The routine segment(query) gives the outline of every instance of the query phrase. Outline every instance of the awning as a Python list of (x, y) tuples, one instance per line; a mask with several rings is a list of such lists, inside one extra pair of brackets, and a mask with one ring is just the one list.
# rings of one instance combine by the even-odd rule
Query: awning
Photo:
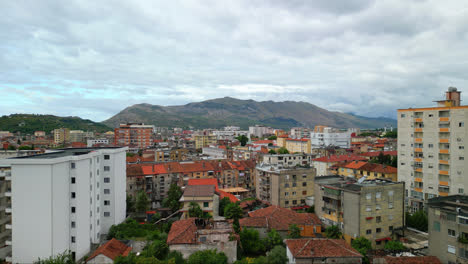
[(393, 240), (389, 237), (385, 237), (385, 238), (376, 239), (375, 241), (379, 242), (377, 241), (383, 241), (387, 240), (388, 241)]

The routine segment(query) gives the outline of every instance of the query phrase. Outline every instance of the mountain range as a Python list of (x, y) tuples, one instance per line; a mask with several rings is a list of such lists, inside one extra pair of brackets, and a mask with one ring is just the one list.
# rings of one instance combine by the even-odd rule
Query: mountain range
[(147, 104), (138, 104), (128, 107), (109, 119), (101, 123), (111, 127), (117, 127), (120, 123), (131, 122), (141, 122), (163, 127), (219, 128), (230, 125), (239, 126), (244, 129), (257, 124), (286, 129), (293, 127), (313, 127), (317, 125), (322, 125), (340, 128), (356, 127), (361, 128), (380, 128), (386, 126), (396, 127), (396, 120), (382, 117), (372, 118), (327, 110), (306, 102), (285, 101), (283, 102), (244, 100), (227, 97), (174, 106), (163, 106)]

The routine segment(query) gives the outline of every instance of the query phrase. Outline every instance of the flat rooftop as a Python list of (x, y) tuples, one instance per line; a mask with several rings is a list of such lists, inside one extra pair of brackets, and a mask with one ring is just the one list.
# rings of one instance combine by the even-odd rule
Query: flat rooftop
[(69, 156), (77, 156), (87, 154), (94, 151), (101, 149), (117, 149), (122, 147), (93, 147), (91, 148), (73, 148), (59, 149), (55, 150), (52, 152), (41, 154), (36, 155), (32, 155), (17, 157), (13, 157), (9, 159), (51, 159)]

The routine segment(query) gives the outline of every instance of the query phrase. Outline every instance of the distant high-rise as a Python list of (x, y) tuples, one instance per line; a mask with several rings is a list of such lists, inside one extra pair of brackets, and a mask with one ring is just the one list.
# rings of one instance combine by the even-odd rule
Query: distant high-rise
[(155, 129), (154, 125), (145, 125), (142, 123), (130, 123), (126, 124), (120, 124), (120, 128), (115, 128), (115, 135), (114, 133), (115, 140), (115, 144), (119, 146), (125, 146), (141, 148), (146, 148), (153, 145), (152, 139)]
[(406, 194), (408, 198), (406, 202), (409, 210), (414, 211), (422, 209), (427, 199), (438, 196), (446, 196), (456, 194), (466, 194), (468, 190), (468, 162), (464, 160), (468, 155), (465, 145), (467, 138), (468, 130), (464, 123), (468, 121), (468, 106), (460, 106), (460, 91), (451, 86), (446, 93), (446, 98), (437, 102), (437, 107), (400, 109), (398, 111), (398, 180), (406, 182)]

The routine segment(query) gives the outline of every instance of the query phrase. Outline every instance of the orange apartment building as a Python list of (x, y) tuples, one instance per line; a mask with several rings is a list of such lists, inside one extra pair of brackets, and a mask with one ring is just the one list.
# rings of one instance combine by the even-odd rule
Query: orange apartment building
[(120, 124), (120, 128), (115, 128), (114, 138), (115, 136), (115, 144), (119, 146), (126, 146), (138, 148), (145, 148), (149, 147), (153, 145), (152, 137), (155, 130), (155, 127), (152, 125), (145, 125), (142, 123), (128, 123), (126, 124)]

